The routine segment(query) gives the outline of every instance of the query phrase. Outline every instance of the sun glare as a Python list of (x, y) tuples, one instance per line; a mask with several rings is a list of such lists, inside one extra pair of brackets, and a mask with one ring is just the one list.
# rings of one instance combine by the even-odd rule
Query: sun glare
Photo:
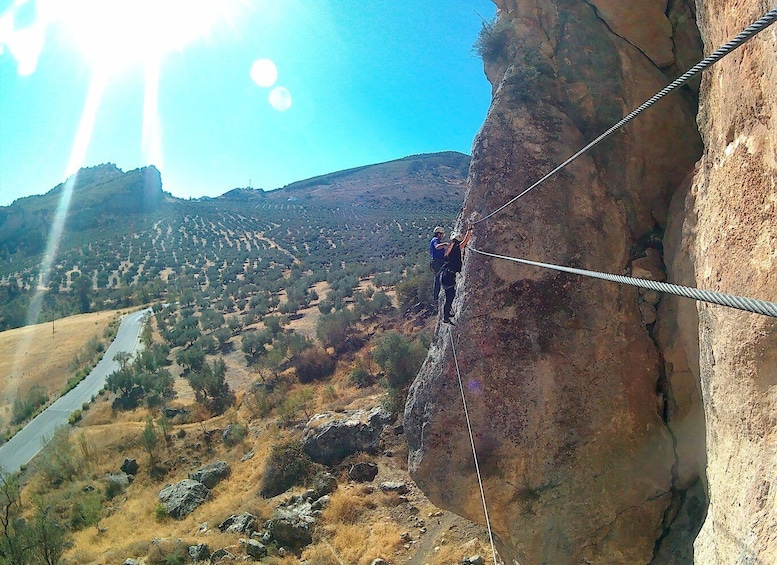
[(219, 0), (103, 0), (48, 0), (44, 3), (48, 6), (51, 21), (60, 24), (67, 35), (71, 36), (90, 62), (104, 72), (120, 70), (132, 64), (152, 64), (168, 52), (182, 49), (188, 44), (208, 36), (215, 24), (230, 19), (230, 11), (234, 2)]

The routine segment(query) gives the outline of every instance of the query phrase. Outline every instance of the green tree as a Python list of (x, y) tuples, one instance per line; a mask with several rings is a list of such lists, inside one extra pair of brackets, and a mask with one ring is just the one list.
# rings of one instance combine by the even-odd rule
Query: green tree
[(91, 278), (86, 276), (82, 276), (77, 278), (73, 284), (73, 296), (76, 302), (78, 312), (82, 313), (91, 312), (91, 293), (92, 289)]
[(146, 421), (146, 425), (143, 430), (140, 439), (140, 443), (144, 450), (149, 454), (150, 468), (152, 469), (156, 468), (156, 450), (159, 443), (159, 434), (154, 424), (153, 419), (149, 416)]
[(35, 553), (38, 560), (46, 565), (57, 565), (69, 544), (68, 531), (56, 518), (51, 508), (42, 501), (38, 501), (31, 525), (32, 529), (32, 536), (35, 542)]
[(343, 352), (346, 348), (348, 335), (351, 324), (347, 311), (340, 311), (332, 314), (322, 314), (319, 319), (317, 326), (316, 335), (326, 347), (333, 347), (336, 352)]
[(425, 358), (427, 351), (418, 340), (412, 342), (403, 335), (394, 331), (387, 331), (377, 339), (373, 352), (373, 357), (375, 361), (383, 370), (386, 376), (387, 383), (391, 388), (402, 389), (408, 385), (418, 372)]
[(8, 475), (0, 470), (0, 529), (0, 557), (4, 563), (23, 565), (31, 563), (32, 557), (31, 553), (35, 546), (35, 541), (23, 517), (24, 511), (21, 495), (21, 487), (17, 475)]
[(186, 376), (187, 380), (194, 391), (197, 401), (214, 411), (221, 412), (230, 404), (234, 401), (234, 397), (226, 380), (226, 367), (222, 358), (217, 358), (212, 365), (206, 361), (201, 370), (191, 372)]

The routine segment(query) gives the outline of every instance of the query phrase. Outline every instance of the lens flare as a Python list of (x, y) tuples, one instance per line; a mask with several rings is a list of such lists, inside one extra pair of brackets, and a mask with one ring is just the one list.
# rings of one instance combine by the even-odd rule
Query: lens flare
[(280, 112), (284, 112), (292, 107), (292, 99), (291, 94), (287, 88), (280, 86), (274, 88), (270, 93), (268, 98), (271, 105), (274, 109)]
[(250, 71), (250, 77), (259, 87), (270, 87), (274, 85), (277, 80), (278, 74), (276, 66), (272, 60), (268, 59), (260, 59), (253, 62)]

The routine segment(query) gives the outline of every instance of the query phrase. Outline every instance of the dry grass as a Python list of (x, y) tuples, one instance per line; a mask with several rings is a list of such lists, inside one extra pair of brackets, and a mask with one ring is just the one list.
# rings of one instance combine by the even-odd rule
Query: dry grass
[(58, 394), (72, 375), (67, 369), (73, 357), (93, 335), (101, 339), (108, 324), (119, 315), (121, 311), (107, 311), (73, 316), (47, 323), (0, 332), (0, 415), (5, 424), (9, 421), (13, 402), (19, 391), (25, 392), (33, 385), (43, 386), (52, 398)]
[[(62, 563), (105, 565), (122, 562), (129, 556), (149, 565), (166, 557), (180, 538), (185, 544), (208, 543), (212, 550), (226, 547), (241, 560), (245, 554), (236, 534), (222, 534), (216, 526), (228, 516), (246, 511), (257, 516), (260, 527), (282, 500), (304, 488), (295, 489), (275, 498), (266, 500), (258, 496), (265, 463), (273, 445), (299, 434), (298, 430), (279, 428), (276, 411), (264, 419), (257, 417), (247, 385), (257, 378), (256, 369), (247, 368), (243, 353), (236, 349), (223, 356), (228, 369), (227, 378), (236, 394), (238, 404), (221, 416), (212, 417), (203, 410), (197, 410), (189, 384), (175, 372), (178, 396), (171, 405), (193, 409), (193, 423), (172, 425), (170, 445), (160, 445), (157, 455), (159, 461), (168, 471), (167, 476), (154, 478), (149, 473), (149, 455), (141, 448), (139, 440), (148, 416), (159, 418), (159, 412), (142, 408), (132, 411), (112, 412), (112, 394), (100, 395), (85, 414), (75, 434), (83, 433), (92, 449), (91, 465), (76, 490), (87, 484), (100, 485), (105, 472), (117, 472), (125, 457), (135, 458), (141, 466), (135, 480), (124, 492), (105, 504), (107, 515), (100, 521), (101, 533), (92, 527), (74, 534), (72, 546)], [(319, 565), (367, 565), (378, 556), (392, 563), (406, 563), (418, 546), (407, 549), (401, 533), (414, 529), (420, 508), (426, 516), (434, 507), (424, 500), (414, 499), (411, 503), (395, 494), (384, 494), (373, 485), (349, 484), (345, 475), (341, 473), (339, 489), (332, 494), (329, 505), (317, 525), (314, 544), (304, 549), (301, 557)], [(230, 477), (212, 489), (212, 498), (182, 520), (157, 520), (158, 493), (164, 486), (186, 478), (188, 473), (215, 460), (227, 460), (232, 470)], [(380, 402), (383, 390), (378, 386), (359, 390), (347, 384), (347, 376), (358, 354), (340, 358), (336, 373), (324, 383), (300, 385), (291, 371), (283, 377), (288, 380), (287, 396), (296, 392), (312, 391), (308, 413), (346, 409), (371, 408)], [(368, 460), (378, 462), (386, 479), (410, 481), (402, 466), (405, 451), (392, 443), (393, 458), (355, 453), (351, 461)], [(477, 553), (454, 543), (442, 547), (438, 553), (424, 558), (423, 563), (459, 563), (461, 556)], [(232, 447), (223, 445), (220, 432), (231, 423), (246, 425), (248, 433), (242, 442)], [(272, 565), (299, 564), (300, 557), (291, 554), (285, 557), (271, 556), (262, 561)], [(307, 319), (308, 331), (316, 331), (312, 317)], [(253, 458), (241, 462), (242, 455), (254, 451)], [(214, 431), (211, 443), (205, 441), (205, 433)], [(61, 355), (68, 362), (73, 353)], [(365, 348), (360, 355), (370, 355)]]
[(360, 565), (368, 565), (375, 559), (379, 557), (389, 561), (394, 561), (393, 557), (396, 550), (401, 547), (402, 542), (401, 537), (402, 531), (397, 524), (387, 519), (378, 519), (366, 524), (343, 524), (326, 526), (326, 531), (332, 536), (316, 545), (329, 546), (341, 563)]
[(331, 495), (330, 502), (323, 514), (325, 521), (329, 523), (346, 524), (356, 524), (366, 509), (374, 509), (377, 504), (362, 492), (360, 493), (353, 490), (339, 489)]

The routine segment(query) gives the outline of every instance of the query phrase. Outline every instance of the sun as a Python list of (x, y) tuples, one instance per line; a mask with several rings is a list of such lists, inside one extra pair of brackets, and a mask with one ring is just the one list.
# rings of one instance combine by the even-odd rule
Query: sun
[(123, 70), (135, 64), (154, 65), (167, 53), (182, 49), (189, 44), (208, 36), (215, 25), (232, 19), (236, 1), (222, 0), (69, 0), (38, 0), (40, 16), (59, 28), (76, 44), (96, 70), (110, 73)]

